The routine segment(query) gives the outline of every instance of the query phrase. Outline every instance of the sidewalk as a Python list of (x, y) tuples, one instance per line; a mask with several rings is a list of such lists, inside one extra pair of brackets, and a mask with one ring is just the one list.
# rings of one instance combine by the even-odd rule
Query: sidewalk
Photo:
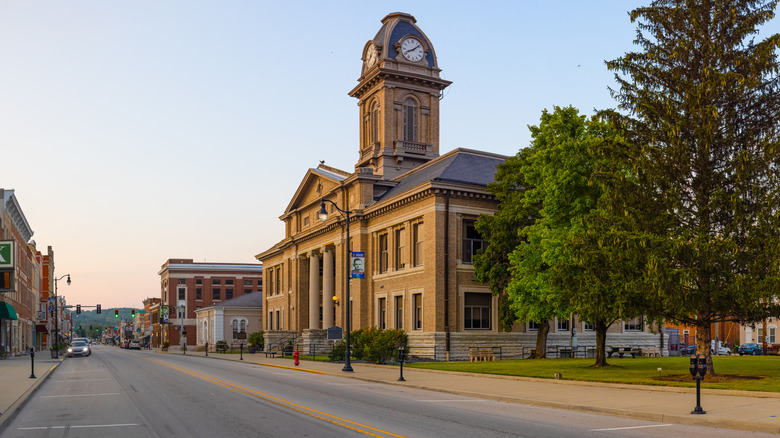
[[(708, 390), (704, 381), (701, 400), (705, 415), (691, 415), (696, 403), (695, 389), (621, 385), (483, 375), (412, 369), (404, 366), (403, 375), (406, 382), (398, 382), (400, 367), (352, 363), (353, 372), (342, 372), (344, 364), (319, 361), (302, 361), (297, 368), (291, 358), (266, 358), (263, 353), (244, 353), (243, 363), (289, 369), (393, 385), (397, 385), (511, 403), (609, 415), (668, 423), (696, 425), (757, 432), (780, 433), (780, 394), (739, 391)], [(31, 367), (29, 356), (0, 360), (0, 429), (42, 381), (56, 368), (60, 360), (51, 358), (47, 351), (36, 354), (35, 367), (36, 380), (30, 378)], [(240, 361), (240, 354), (208, 353), (187, 351), (186, 356), (196, 356), (206, 360), (223, 360)], [(163, 354), (183, 354), (173, 348), (168, 352), (155, 352)]]
[(36, 378), (32, 378), (33, 372), (33, 365), (29, 353), (22, 356), (10, 356), (6, 359), (0, 360), (0, 430), (2, 430), (4, 423), (8, 422), (23, 405), (26, 400), (60, 363), (63, 357), (53, 359), (49, 350), (35, 351), (34, 364), (34, 374)]

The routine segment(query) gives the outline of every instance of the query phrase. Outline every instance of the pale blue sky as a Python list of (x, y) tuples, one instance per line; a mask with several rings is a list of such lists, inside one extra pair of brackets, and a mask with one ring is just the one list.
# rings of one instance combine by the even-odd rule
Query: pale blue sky
[(537, 124), (543, 108), (572, 105), (584, 112), (615, 106), (606, 87), (615, 85), (603, 62), (634, 50), (635, 27), (628, 19), (627, 10), (647, 2), (637, 0), (469, 2), (447, 1), (78, 1), (0, 1), (0, 145), (3, 162), (0, 187), (14, 189), (41, 251), (53, 245), (58, 275), (71, 273), (73, 284), (60, 290), (71, 304), (139, 307), (143, 298), (160, 295), (158, 270), (166, 259), (175, 257), (214, 262), (255, 262), (253, 257), (284, 237), (279, 219), (306, 171), (320, 161), (350, 171), (358, 158), (358, 112), (356, 100), (347, 95), (360, 75), (362, 46), (381, 28), (381, 18), (394, 11), (409, 12), (434, 44), (442, 77), (453, 82), (441, 100), (441, 153), (461, 147), (512, 155), (531, 141), (527, 126)]

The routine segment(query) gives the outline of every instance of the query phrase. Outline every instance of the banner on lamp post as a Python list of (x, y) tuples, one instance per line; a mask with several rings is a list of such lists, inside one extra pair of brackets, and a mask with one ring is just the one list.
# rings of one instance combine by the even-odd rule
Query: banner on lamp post
[(351, 252), (350, 268), (351, 274), (351, 278), (365, 279), (365, 256), (364, 252)]

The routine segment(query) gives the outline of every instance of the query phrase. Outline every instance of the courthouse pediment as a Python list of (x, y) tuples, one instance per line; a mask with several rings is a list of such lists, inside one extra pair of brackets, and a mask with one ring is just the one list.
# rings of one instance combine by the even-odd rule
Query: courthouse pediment
[(316, 168), (309, 168), (290, 202), (285, 210), (284, 216), (302, 207), (318, 201), (322, 198), (324, 194), (329, 192), (336, 187), (340, 186), (345, 179), (351, 175), (349, 173), (321, 164)]

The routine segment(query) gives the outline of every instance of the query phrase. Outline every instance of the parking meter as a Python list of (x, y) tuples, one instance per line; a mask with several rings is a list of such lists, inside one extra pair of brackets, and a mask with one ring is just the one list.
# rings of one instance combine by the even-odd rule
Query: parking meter
[(690, 359), (690, 365), (689, 369), (690, 373), (694, 379), (697, 376), (698, 372), (698, 358), (696, 355), (692, 355)]
[(405, 349), (403, 345), (402, 345), (398, 347), (398, 358), (400, 365), (400, 376), (398, 380), (399, 381), (405, 381), (404, 377), (403, 376), (403, 364), (406, 356)]
[(698, 366), (697, 368), (699, 376), (703, 378), (705, 376), (707, 369), (706, 355), (702, 355), (698, 357)]

